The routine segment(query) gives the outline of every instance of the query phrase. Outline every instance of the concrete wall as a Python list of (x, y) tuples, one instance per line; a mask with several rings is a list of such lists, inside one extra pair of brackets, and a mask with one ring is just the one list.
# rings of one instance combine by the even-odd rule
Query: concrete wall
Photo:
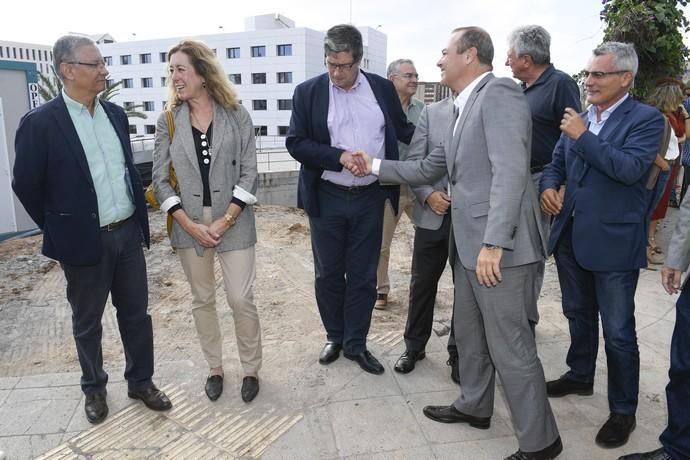
[(259, 204), (270, 205), (277, 205), (297, 207), (297, 187), (299, 171), (284, 171), (282, 172), (276, 172), (260, 173), (258, 179), (257, 197)]

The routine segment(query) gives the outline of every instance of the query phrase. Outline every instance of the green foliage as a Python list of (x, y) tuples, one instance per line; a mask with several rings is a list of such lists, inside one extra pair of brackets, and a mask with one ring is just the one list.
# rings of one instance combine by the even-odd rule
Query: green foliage
[(687, 6), (687, 0), (602, 0), (603, 7), (600, 16), (606, 25), (604, 41), (620, 41), (634, 44), (639, 57), (639, 69), (632, 94), (641, 100), (654, 88), (657, 80), (667, 77), (681, 79), (685, 69), (685, 63), (690, 54), (683, 42), (683, 33), (690, 30), (689, 23), (677, 5)]

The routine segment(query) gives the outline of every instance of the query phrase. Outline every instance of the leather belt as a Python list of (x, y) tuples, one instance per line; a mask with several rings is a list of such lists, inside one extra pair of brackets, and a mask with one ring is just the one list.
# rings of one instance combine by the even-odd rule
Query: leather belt
[(347, 186), (335, 183), (322, 179), (321, 178), (321, 182), (325, 184), (333, 187), (339, 190), (345, 191), (351, 193), (360, 193), (367, 190), (371, 188), (377, 184), (377, 182), (373, 182), (373, 183), (361, 186)]
[(104, 226), (100, 227), (100, 231), (105, 232), (111, 232), (121, 227), (129, 221), (132, 217), (133, 216), (130, 216), (125, 219), (108, 224)]

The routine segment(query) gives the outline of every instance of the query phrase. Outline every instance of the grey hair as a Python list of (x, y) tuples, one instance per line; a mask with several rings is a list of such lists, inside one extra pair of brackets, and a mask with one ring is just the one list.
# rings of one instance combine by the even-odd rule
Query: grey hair
[(477, 57), (479, 62), (492, 68), (492, 63), (494, 56), (494, 47), (490, 35), (483, 29), (479, 27), (471, 26), (469, 27), (460, 27), (453, 30), (452, 33), (456, 33), (460, 32), (461, 34), (457, 41), (457, 47), (456, 52), (459, 54), (464, 52), (473, 47), (477, 49)]
[(351, 52), (355, 63), (359, 63), (363, 56), (363, 45), (362, 36), (359, 30), (354, 26), (347, 24), (340, 24), (330, 28), (326, 33), (324, 40), (324, 51), (326, 55), (335, 53), (346, 52)]
[(60, 67), (61, 63), (73, 61), (77, 60), (76, 51), (79, 47), (94, 45), (96, 44), (88, 37), (73, 35), (66, 35), (59, 38), (55, 43), (53, 47), (53, 64), (56, 72), (60, 79), (65, 80)]
[(397, 59), (389, 64), (387, 68), (387, 77), (391, 77), (393, 75), (398, 73), (401, 65), (406, 64), (414, 65), (413, 61), (409, 59)]
[(530, 55), (534, 64), (539, 65), (550, 64), (550, 34), (542, 27), (538, 25), (527, 25), (516, 28), (510, 35), (508, 42), (510, 48), (514, 51), (517, 56)]
[(638, 57), (633, 44), (629, 43), (615, 42), (612, 41), (603, 43), (593, 50), (593, 56), (612, 55), (614, 58), (614, 63), (616, 70), (627, 71), (631, 71), (634, 78), (638, 70)]

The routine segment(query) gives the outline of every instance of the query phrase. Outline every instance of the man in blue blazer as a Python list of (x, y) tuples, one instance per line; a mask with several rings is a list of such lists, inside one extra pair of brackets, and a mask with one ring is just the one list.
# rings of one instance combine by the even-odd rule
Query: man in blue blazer
[(104, 90), (108, 72), (99, 50), (89, 38), (64, 35), (53, 47), (54, 66), (64, 85), (62, 94), (23, 117), (16, 135), (13, 189), (31, 217), (43, 231), (43, 254), (60, 262), (67, 282), (67, 297), (73, 312), (73, 334), (82, 371), (81, 388), (85, 395), (85, 414), (90, 423), (99, 423), (107, 417), (106, 386), (109, 377), (103, 368), (101, 341), (102, 332), (101, 319), (109, 294), (115, 307), (126, 360), (124, 376), (128, 383), (128, 397), (141, 400), (152, 410), (168, 410), (171, 406), (170, 400), (153, 383), (153, 335), (151, 319), (147, 312), (148, 294), (145, 260), (141, 243), (149, 244), (148, 218), (141, 180), (134, 165), (129, 141), (127, 116), (119, 106), (98, 99), (98, 94)]
[(376, 272), (381, 243), (384, 199), (389, 198), (397, 214), (399, 186), (381, 186), (375, 176), (355, 177), (344, 167), (358, 160), (352, 154), (360, 149), (378, 158), (398, 159), (397, 140), (408, 144), (414, 131), (414, 125), (408, 123), (393, 84), (380, 76), (361, 71), (359, 65), (363, 55), (362, 35), (354, 26), (338, 25), (328, 30), (324, 41), (325, 59), (328, 72), (301, 83), (294, 91), (292, 115), (286, 145), (289, 152), (301, 165), (298, 189), (298, 204), (309, 216), (315, 271), (315, 292), (320, 315), (327, 333), (327, 342), (319, 357), (320, 364), (329, 364), (338, 358), (342, 348), (346, 358), (356, 361), (367, 372), (381, 374), (385, 369), (367, 349), (366, 340), (376, 296)]
[[(645, 186), (649, 170), (659, 149), (665, 121), (659, 111), (632, 99), (628, 94), (638, 67), (637, 55), (632, 45), (608, 41), (595, 49), (586, 69), (585, 89), (590, 108), (581, 115), (571, 108), (566, 109), (561, 125), (562, 135), (541, 180), (541, 208), (554, 217), (548, 248), (555, 256), (562, 293), (563, 312), (569, 323), (571, 342), (566, 361), (570, 370), (558, 379), (547, 383), (548, 396), (557, 397), (569, 394), (592, 395), (599, 338), (597, 317), (601, 315), (608, 369), (608, 393), (610, 416), (596, 436), (596, 443), (604, 447), (615, 447), (625, 444), (634, 428), (639, 386), (639, 353), (635, 331), (634, 298), (640, 268), (646, 266), (647, 227), (651, 193)], [(564, 198), (558, 191), (565, 184)]]

